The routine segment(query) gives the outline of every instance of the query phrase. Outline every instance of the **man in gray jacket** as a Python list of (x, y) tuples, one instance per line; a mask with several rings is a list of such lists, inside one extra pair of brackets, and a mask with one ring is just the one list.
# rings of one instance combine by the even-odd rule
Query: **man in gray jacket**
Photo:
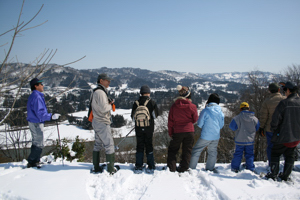
[(115, 154), (113, 136), (112, 138), (110, 123), (111, 125), (111, 115), (112, 105), (114, 101), (109, 99), (108, 94), (107, 88), (108, 88), (111, 80), (112, 79), (105, 74), (100, 74), (97, 79), (98, 87), (94, 91), (91, 98), (91, 104), (93, 115), (92, 125), (95, 132), (95, 142), (93, 152), (93, 158), (94, 172), (101, 172), (104, 170), (99, 166), (100, 160), (100, 151), (103, 146), (106, 154), (107, 170), (111, 174), (115, 173), (114, 165), (115, 159)]
[(260, 126), (259, 131), (260, 135), (268, 137), (267, 138), (267, 157), (269, 162), (269, 166), (270, 166), (271, 154), (271, 150), (273, 145), (271, 141), (273, 134), (270, 129), (270, 125), (272, 118), (272, 116), (278, 104), (281, 100), (285, 99), (285, 97), (280, 94), (280, 86), (276, 83), (270, 83), (269, 86), (270, 96), (263, 102), (262, 107), (260, 113)]

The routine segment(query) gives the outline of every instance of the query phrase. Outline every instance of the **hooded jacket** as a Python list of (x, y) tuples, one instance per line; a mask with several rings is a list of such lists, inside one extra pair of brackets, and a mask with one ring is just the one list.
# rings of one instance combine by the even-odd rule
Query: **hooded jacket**
[(194, 132), (194, 126), (193, 124), (197, 121), (198, 117), (197, 109), (195, 105), (188, 99), (184, 97), (178, 97), (172, 106), (169, 112), (168, 121), (168, 129), (169, 135), (171, 138), (173, 134), (179, 133), (190, 132)]
[(50, 121), (51, 119), (52, 114), (50, 113), (48, 113), (45, 102), (44, 98), (44, 94), (34, 89), (28, 99), (27, 106), (27, 121), (34, 123), (43, 123), (46, 121)]
[(201, 139), (208, 140), (218, 140), (220, 137), (220, 130), (224, 125), (224, 115), (222, 111), (220, 106), (216, 103), (211, 103), (207, 104), (206, 108), (201, 111), (197, 124), (202, 130), (201, 133)]
[(300, 140), (300, 99), (298, 95), (294, 93), (295, 94), (290, 94), (287, 98), (281, 101), (280, 102), (276, 108), (272, 117), (271, 126), (271, 131), (273, 132), (273, 136), (271, 141), (274, 143), (288, 143), (298, 141)]
[(229, 126), (231, 130), (235, 131), (235, 143), (238, 145), (252, 145), (254, 144), (255, 134), (258, 129), (259, 129), (260, 125), (259, 120), (254, 116), (254, 112), (243, 110), (245, 111), (241, 111), (239, 115), (235, 116), (232, 120)]

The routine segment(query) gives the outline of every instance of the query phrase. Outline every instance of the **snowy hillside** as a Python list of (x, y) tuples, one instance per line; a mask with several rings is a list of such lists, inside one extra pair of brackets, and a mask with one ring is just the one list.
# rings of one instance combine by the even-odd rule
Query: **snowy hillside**
[[(136, 200), (140, 199), (145, 200), (176, 199), (180, 200), (201, 199), (241, 199), (246, 200), (261, 199), (300, 199), (300, 172), (292, 172), (291, 177), (294, 183), (290, 184), (283, 182), (275, 182), (272, 180), (263, 180), (257, 175), (247, 170), (245, 170), (237, 174), (230, 171), (230, 164), (216, 164), (220, 172), (218, 175), (211, 172), (204, 171), (204, 163), (199, 163), (196, 170), (180, 174), (170, 172), (167, 170), (156, 170), (154, 174), (134, 174), (132, 170), (134, 164), (120, 164), (121, 169), (111, 177), (105, 170), (102, 174), (90, 174), (89, 170), (93, 165), (90, 163), (64, 162), (64, 167), (60, 161), (45, 164), (41, 169), (28, 168), (30, 169), (21, 169), (26, 165), (26, 161), (22, 162), (0, 164), (0, 199), (5, 200), (23, 200), (27, 199), (34, 200), (65, 200), (69, 199), (76, 200), (113, 200), (117, 199)], [(266, 163), (262, 162), (255, 162), (256, 167), (259, 172), (265, 171), (266, 167)], [(163, 164), (156, 164), (159, 169), (166, 165)], [(300, 167), (300, 161), (295, 163), (297, 167)]]

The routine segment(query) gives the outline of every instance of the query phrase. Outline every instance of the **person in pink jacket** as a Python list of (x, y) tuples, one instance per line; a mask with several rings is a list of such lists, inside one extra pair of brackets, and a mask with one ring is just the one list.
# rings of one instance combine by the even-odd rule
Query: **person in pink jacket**
[[(191, 159), (191, 153), (194, 142), (194, 123), (197, 121), (198, 117), (197, 109), (196, 105), (192, 103), (191, 98), (191, 93), (188, 87), (178, 85), (177, 89), (179, 92), (179, 97), (175, 99), (175, 101), (171, 108), (169, 112), (168, 121), (168, 131), (169, 135), (172, 139), (169, 144), (168, 151), (167, 165), (172, 173), (176, 171), (181, 172), (187, 171), (189, 167), (190, 157)], [(182, 143), (182, 154), (180, 164), (178, 168), (176, 166), (176, 155), (178, 152)]]

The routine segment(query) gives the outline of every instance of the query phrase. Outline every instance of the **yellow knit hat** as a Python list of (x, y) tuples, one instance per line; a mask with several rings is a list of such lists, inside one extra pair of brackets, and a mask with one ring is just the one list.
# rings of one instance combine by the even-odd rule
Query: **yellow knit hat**
[(240, 104), (240, 108), (248, 107), (249, 109), (249, 104), (247, 102), (243, 102)]

